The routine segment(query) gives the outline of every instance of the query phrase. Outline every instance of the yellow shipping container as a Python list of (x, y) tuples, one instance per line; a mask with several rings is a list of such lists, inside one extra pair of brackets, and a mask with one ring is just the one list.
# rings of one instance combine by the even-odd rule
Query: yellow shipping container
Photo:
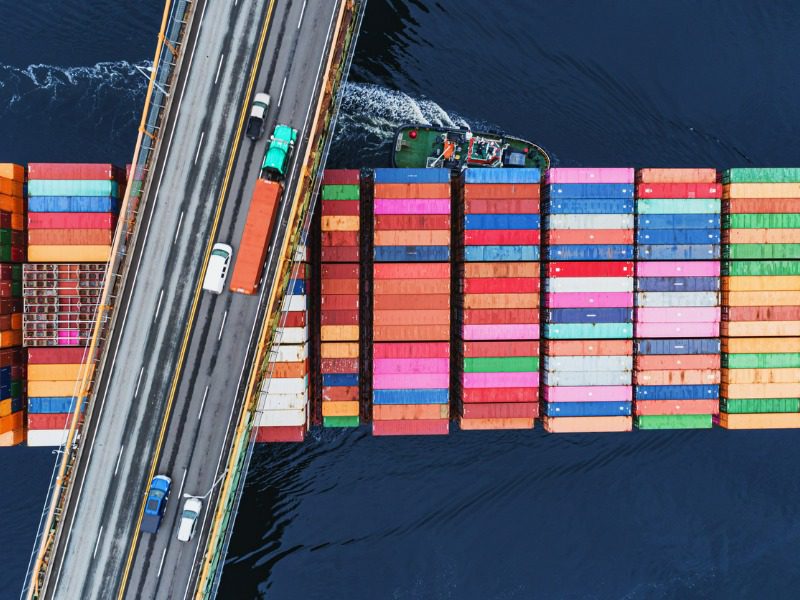
[(24, 426), (19, 428), (2, 434), (0, 434), (0, 447), (7, 447), (19, 445), (26, 439)]
[(28, 397), (59, 397), (70, 396), (76, 392), (76, 383), (74, 380), (68, 381), (28, 381), (27, 391)]
[(25, 174), (25, 170), (23, 166), (12, 163), (0, 163), (0, 178), (4, 178), (19, 182), (24, 182)]
[(321, 341), (328, 342), (357, 341), (359, 338), (359, 325), (321, 325)]
[(800, 183), (731, 183), (723, 187), (723, 198), (774, 198), (779, 199), (800, 197)]
[(322, 231), (360, 231), (360, 216), (338, 215), (333, 216), (323, 216), (321, 222)]
[(0, 400), (0, 418), (11, 414), (12, 405), (12, 401), (11, 397), (6, 399)]
[(722, 287), (723, 291), (800, 291), (800, 276), (737, 276), (735, 277), (723, 277), (722, 282)]
[(29, 381), (55, 381), (59, 380), (64, 381), (66, 380), (74, 382), (82, 375), (81, 369), (82, 365), (80, 364), (29, 364), (27, 370)]
[(534, 426), (534, 418), (472, 418), (459, 418), (459, 425), (461, 430), (471, 430), (524, 429), (532, 429)]
[(723, 351), (732, 354), (749, 354), (772, 353), (796, 353), (800, 352), (800, 338), (764, 337), (752, 337), (750, 338), (730, 338), (722, 340)]
[(800, 243), (800, 229), (751, 229), (730, 229), (726, 234), (725, 242), (730, 243), (754, 244), (761, 243), (773, 244), (786, 243)]
[(722, 397), (729, 399), (768, 398), (796, 398), (800, 397), (800, 382), (796, 381), (792, 383), (739, 383), (722, 384), (720, 392)]
[(344, 343), (340, 342), (338, 343), (322, 343), (320, 349), (320, 354), (321, 358), (359, 358), (359, 344), (356, 342), (352, 342)]
[(29, 262), (109, 262), (111, 251), (111, 245), (33, 245), (28, 247), (28, 258)]
[(7, 348), (15, 346), (21, 345), (22, 341), (22, 332), (18, 330), (7, 330), (5, 331), (0, 331), (0, 348)]
[(760, 383), (795, 383), (800, 381), (800, 368), (766, 368), (762, 369), (724, 369), (722, 375), (722, 380), (724, 383), (737, 384)]
[(732, 291), (730, 292), (723, 292), (722, 296), (723, 306), (795, 306), (800, 305), (800, 291)]
[(345, 416), (359, 416), (359, 401), (328, 401), (326, 402), (322, 402), (322, 413), (324, 417)]
[(761, 335), (773, 337), (774, 336), (800, 336), (800, 321), (740, 321), (738, 322), (725, 322), (721, 323), (720, 333), (722, 336), (739, 337), (755, 337)]
[(719, 423), (721, 427), (728, 429), (769, 429), (792, 428), (800, 428), (800, 413), (769, 413), (747, 414), (739, 414), (721, 413)]

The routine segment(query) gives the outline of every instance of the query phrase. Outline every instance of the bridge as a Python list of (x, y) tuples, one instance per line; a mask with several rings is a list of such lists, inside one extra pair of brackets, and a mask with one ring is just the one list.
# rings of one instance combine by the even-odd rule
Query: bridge
[[(249, 437), (255, 409), (255, 391), (268, 373), (266, 357), (280, 319), (280, 307), (294, 264), (296, 249), (306, 236), (319, 171), (324, 163), (337, 108), (339, 83), (346, 76), (365, 4), (365, 0), (167, 0), (126, 194), (93, 335), (75, 395), (86, 402), (82, 417), (77, 407), (52, 482), (23, 596), (27, 598), (207, 598), (215, 595), (252, 447)], [(250, 199), (267, 143), (245, 139), (243, 131), (253, 94), (263, 91), (272, 96), (266, 131), (280, 121), (299, 130), (260, 293), (256, 296), (202, 294), (201, 281), (213, 242), (238, 244)], [(174, 489), (158, 534), (139, 533), (149, 481), (157, 473), (171, 475)], [(184, 493), (203, 497), (203, 511), (193, 540), (183, 544), (174, 536)]]

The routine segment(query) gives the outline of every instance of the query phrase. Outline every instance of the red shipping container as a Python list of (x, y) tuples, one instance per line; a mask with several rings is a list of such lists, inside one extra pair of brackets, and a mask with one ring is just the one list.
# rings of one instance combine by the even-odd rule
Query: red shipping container
[(639, 183), (636, 187), (636, 194), (638, 198), (664, 198), (668, 199), (695, 198), (722, 198), (722, 184), (714, 183)]
[(358, 262), (360, 254), (358, 246), (352, 247), (334, 247), (322, 246), (321, 251), (321, 258), (322, 262), (336, 262), (349, 263)]
[(22, 363), (23, 359), (23, 353), (21, 348), (8, 348), (0, 350), (0, 368), (14, 365)]
[(322, 201), (322, 216), (358, 216), (360, 213), (360, 203), (358, 200), (348, 201)]
[(321, 312), (321, 325), (359, 325), (359, 310), (325, 310)]
[(11, 281), (13, 276), (13, 269), (12, 265), (8, 264), (0, 264), (0, 281)]
[(125, 171), (119, 167), (109, 164), (77, 163), (28, 163), (28, 180), (110, 180), (125, 181)]
[(435, 294), (425, 295), (420, 294), (415, 296), (397, 295), (375, 295), (373, 299), (373, 310), (429, 310), (427, 309), (440, 310), (450, 308), (450, 295)]
[(722, 201), (727, 213), (736, 214), (795, 214), (800, 213), (800, 198), (778, 199), (759, 199), (736, 198)]
[(532, 245), (540, 245), (540, 230), (468, 230), (464, 232), (464, 244), (470, 246), (494, 245), (507, 246)]
[(549, 340), (544, 342), (543, 347), (543, 354), (546, 356), (629, 356), (633, 354), (633, 344), (632, 340), (605, 340)]
[(388, 420), (384, 421), (376, 420), (373, 421), (373, 436), (379, 436), (402, 435), (447, 435), (449, 432), (449, 419), (423, 419), (421, 420)]
[(284, 327), (305, 327), (307, 323), (306, 311), (290, 311), (285, 313), (284, 322)]
[(329, 265), (322, 265), (321, 270), (321, 275), (323, 279), (359, 279), (359, 264), (331, 264)]
[(539, 356), (540, 348), (539, 342), (535, 340), (526, 341), (465, 341), (463, 348), (463, 356), (469, 358), (504, 357), (522, 357)]
[(449, 342), (402, 342), (400, 343), (375, 343), (373, 349), (373, 359), (388, 358), (446, 358), (450, 356), (450, 346)]
[(257, 427), (255, 439), (256, 443), (263, 443), (270, 442), (274, 443), (285, 442), (303, 442), (305, 435), (305, 426), (283, 426)]
[(507, 184), (464, 184), (464, 194), (466, 199), (475, 199), (479, 198), (492, 199), (496, 198), (505, 199), (518, 199), (523, 198), (532, 199), (536, 199), (540, 198), (540, 186), (538, 183), (532, 184), (521, 184), (517, 183)]
[(545, 270), (547, 276), (552, 277), (633, 277), (634, 271), (634, 263), (631, 261), (608, 261), (586, 262), (577, 261), (575, 262), (554, 262), (546, 263)]
[(538, 324), (540, 320), (539, 310), (517, 309), (465, 309), (463, 315), (463, 325), (493, 324)]
[(495, 403), (464, 403), (462, 406), (462, 417), (467, 418), (535, 418), (539, 416), (539, 406), (538, 402), (497, 402)]
[(539, 199), (508, 199), (495, 198), (491, 199), (465, 199), (465, 214), (538, 214), (540, 211), (540, 204)]
[(719, 414), (719, 404), (717, 400), (708, 400), (698, 399), (696, 400), (677, 400), (655, 401), (637, 401), (634, 406), (634, 413), (637, 415), (670, 415), (693, 414)]
[(322, 398), (323, 402), (359, 401), (359, 388), (356, 386), (324, 386), (322, 389)]
[(322, 373), (333, 373), (342, 374), (359, 372), (359, 360), (356, 358), (323, 358), (320, 363), (320, 369)]
[(116, 216), (112, 213), (28, 213), (27, 217), (29, 229), (114, 229), (116, 222)]
[(48, 348), (27, 348), (27, 362), (30, 364), (78, 364), (82, 362), (85, 349), (84, 347), (52, 347)]
[(692, 370), (719, 369), (721, 364), (721, 356), (718, 354), (711, 354), (707, 355), (637, 355), (635, 366), (636, 371), (641, 372), (659, 370), (679, 369)]
[(0, 211), (0, 228), (5, 229), (10, 229), (12, 226), (11, 221), (11, 217), (12, 213), (5, 211)]
[(731, 322), (750, 321), (793, 321), (800, 320), (800, 306), (760, 306), (756, 307), (742, 306), (726, 307), (722, 309), (723, 320)]
[(327, 169), (324, 171), (322, 181), (323, 185), (358, 185), (360, 181), (359, 177), (360, 171), (356, 169)]
[(23, 310), (23, 299), (5, 299), (0, 299), (0, 314), (4, 314), (21, 313)]
[(399, 230), (403, 231), (412, 230), (426, 230), (430, 231), (443, 230), (449, 230), (451, 227), (450, 215), (375, 215), (374, 220), (374, 226), (375, 230)]
[(546, 244), (553, 245), (566, 245), (571, 244), (575, 245), (608, 244), (634, 244), (634, 229), (628, 229), (600, 230), (598, 229), (586, 229), (584, 230), (553, 230), (545, 231), (543, 237)]
[(464, 388), (462, 394), (462, 399), (465, 406), (471, 403), (529, 403), (538, 402), (539, 396), (539, 387), (529, 387), (527, 388)]
[[(0, 281), (0, 297), (5, 298), (10, 298), (12, 295), (11, 290), (12, 292), (12, 285), (11, 281)], [(6, 329), (5, 327), (1, 329)]]
[(323, 278), (321, 281), (321, 294), (359, 294), (359, 279), (337, 279)]
[(330, 310), (353, 310), (357, 311), (359, 306), (359, 295), (321, 295), (321, 306), (323, 311)]
[(540, 278), (468, 278), (464, 280), (464, 294), (514, 293), (536, 292), (540, 291)]
[(438, 279), (450, 277), (450, 263), (374, 263), (374, 279)]
[(13, 329), (12, 322), (12, 315), (0, 315), (0, 331), (7, 331)]
[(324, 247), (356, 247), (360, 245), (359, 231), (323, 231), (322, 233), (321, 242)]
[(73, 413), (28, 413), (28, 428), (32, 430), (61, 430), (69, 427), (73, 416)]

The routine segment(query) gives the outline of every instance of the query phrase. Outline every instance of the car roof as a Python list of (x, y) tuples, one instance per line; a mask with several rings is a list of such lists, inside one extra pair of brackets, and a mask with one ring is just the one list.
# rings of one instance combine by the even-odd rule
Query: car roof
[(202, 508), (202, 503), (200, 499), (192, 497), (186, 500), (184, 505), (184, 509), (189, 509), (199, 513)]
[(254, 101), (259, 102), (267, 103), (267, 105), (270, 101), (270, 97), (269, 94), (262, 92), (255, 94)]
[(217, 250), (223, 250), (232, 255), (233, 251), (232, 247), (230, 245), (223, 243), (218, 243), (220, 242), (213, 244), (212, 251)]
[(169, 477), (162, 475), (158, 475), (154, 477), (150, 487), (164, 491), (168, 490), (171, 484), (171, 480)]
[(274, 129), (273, 136), (278, 139), (284, 141), (290, 141), (293, 139), (295, 132), (291, 127), (282, 124), (278, 124)]

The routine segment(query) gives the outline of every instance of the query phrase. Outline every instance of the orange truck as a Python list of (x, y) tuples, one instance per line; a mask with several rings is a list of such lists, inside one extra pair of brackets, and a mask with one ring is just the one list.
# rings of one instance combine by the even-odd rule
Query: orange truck
[(246, 222), (239, 246), (229, 287), (231, 291), (246, 294), (255, 294), (259, 286), (263, 267), (274, 228), (283, 188), (282, 183), (270, 181), (259, 178), (252, 195)]

